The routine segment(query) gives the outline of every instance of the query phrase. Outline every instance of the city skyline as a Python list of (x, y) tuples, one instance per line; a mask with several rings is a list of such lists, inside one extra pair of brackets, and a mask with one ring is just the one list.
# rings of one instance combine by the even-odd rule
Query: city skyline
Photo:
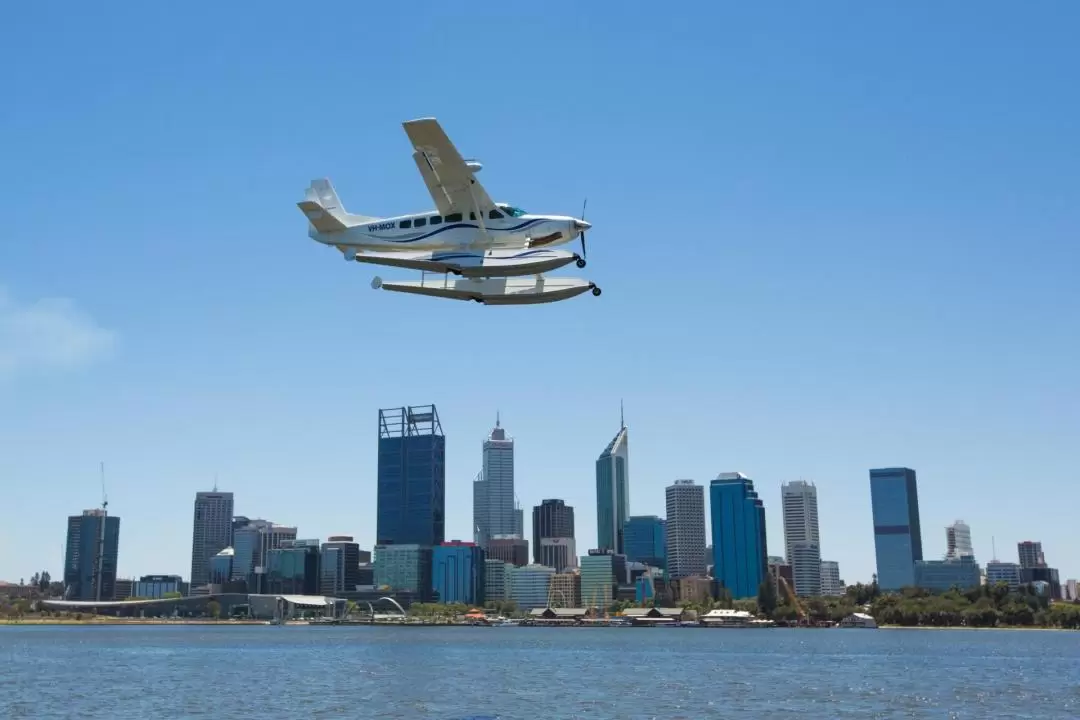
[[(196, 504), (197, 506), (199, 497), (208, 495), (219, 496), (231, 496), (234, 494), (229, 491), (219, 491), (215, 482), (215, 489), (207, 491), (196, 491)], [(132, 572), (122, 569), (123, 565), (121, 564), (121, 570), (118, 572), (117, 577), (137, 577), (142, 575), (155, 574), (148, 572)], [(953, 529), (955, 525), (959, 524), (965, 528), (969, 536), (971, 530), (961, 521), (957, 521), (946, 526), (946, 533), (947, 537), (952, 537)], [(529, 543), (528, 553), (530, 557), (534, 554), (532, 540), (530, 531), (525, 538)], [(1041, 542), (1031, 543), (1023, 541), (1017, 544), (1021, 546), (1029, 545), (1036, 548), (1041, 554)], [(709, 535), (711, 538), (711, 519), (709, 510), (706, 507), (705, 518), (705, 522), (709, 529)], [(292, 532), (295, 538), (296, 528), (290, 528), (279, 523), (270, 523), (278, 528), (284, 527), (286, 531)], [(783, 499), (783, 487), (789, 483), (780, 483), (780, 504), (782, 507)], [(1070, 577), (1071, 573), (1068, 569), (1062, 569), (1062, 578)], [(575, 557), (578, 557), (585, 552), (582, 547), (577, 547)], [(868, 582), (869, 578), (850, 579), (850, 582)], [(1001, 562), (1007, 564), (1011, 561), (1006, 555)], [(969, 538), (962, 534), (963, 542), (970, 542)], [(193, 542), (191, 546), (192, 553), (188, 556), (193, 556), (195, 547)], [(313, 534), (313, 537), (328, 537), (328, 535), (323, 535)], [(930, 545), (933, 547), (937, 544), (930, 538)], [(990, 558), (994, 554), (991, 552), (987, 552), (986, 557)], [(254, 522), (270, 522), (259, 518)], [(787, 539), (786, 534), (782, 534), (786, 546)], [(181, 573), (174, 574), (187, 578), (188, 576)], [(369, 544), (365, 547), (372, 548), (373, 544)], [(707, 558), (708, 563), (712, 562), (712, 558)], [(852, 574), (845, 571), (845, 575), (849, 576)], [(769, 503), (765, 503), (765, 507), (769, 508)], [(936, 555), (937, 553), (932, 551), (930, 555)], [(872, 574), (876, 572), (876, 567), (872, 570)], [(189, 535), (192, 539), (194, 542), (194, 535)], [(776, 534), (775, 526), (772, 533)], [(781, 509), (781, 517), (783, 517), (783, 513)], [(244, 516), (242, 520), (248, 520)], [(123, 557), (123, 553), (121, 553), (121, 561)]]

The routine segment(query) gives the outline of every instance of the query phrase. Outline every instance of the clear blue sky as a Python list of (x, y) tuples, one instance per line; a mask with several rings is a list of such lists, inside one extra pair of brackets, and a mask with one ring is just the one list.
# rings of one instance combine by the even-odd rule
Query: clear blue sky
[[(617, 430), (620, 397), (625, 399), (631, 451), (631, 511), (663, 514), (663, 487), (682, 476), (704, 483), (723, 470), (754, 477), (767, 504), (770, 550), (782, 552), (779, 484), (804, 477), (819, 487), (823, 551), (852, 583), (875, 569), (867, 469), (904, 464), (918, 470), (925, 555), (944, 554), (944, 525), (960, 517), (971, 525), (978, 559), (1015, 560), (1017, 540), (1038, 539), (1064, 578), (1080, 575), (1076, 522), (1080, 420), (1080, 208), (1079, 8), (1071, 2), (868, 3), (851, 1), (756, 8), (716, 3), (678, 6), (568, 2), (381, 5), (210, 4), (22, 4), (0, 26), (0, 289), (0, 475), (6, 519), (0, 525), (0, 579), (15, 581), (43, 568), (60, 574), (66, 517), (99, 504), (98, 462), (106, 461), (110, 511), (121, 517), (120, 573), (188, 573), (193, 494), (214, 484), (237, 493), (236, 512), (299, 526), (302, 537), (351, 532), (367, 547), (374, 539), (377, 408), (435, 402), (447, 434), (447, 535), (471, 536), (471, 483), (497, 409), (517, 443), (518, 494), (527, 511), (543, 497), (562, 497), (575, 506), (581, 548), (595, 543), (594, 460)], [(371, 272), (310, 241), (297, 202), (310, 179), (329, 176), (352, 211), (386, 215), (431, 207), (399, 122), (433, 114), (464, 153), (485, 162), (481, 179), (494, 197), (534, 211), (576, 214), (588, 196), (590, 266), (583, 272), (606, 292), (548, 306), (499, 308), (374, 292)]]

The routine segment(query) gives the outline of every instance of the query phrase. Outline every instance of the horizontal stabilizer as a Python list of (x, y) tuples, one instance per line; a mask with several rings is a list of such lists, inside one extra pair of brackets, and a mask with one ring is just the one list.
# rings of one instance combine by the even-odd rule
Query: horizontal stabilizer
[(323, 233), (329, 233), (340, 232), (347, 229), (347, 226), (339, 219), (327, 211), (316, 201), (310, 199), (306, 199), (297, 203), (298, 207), (303, 211), (305, 215), (318, 232)]

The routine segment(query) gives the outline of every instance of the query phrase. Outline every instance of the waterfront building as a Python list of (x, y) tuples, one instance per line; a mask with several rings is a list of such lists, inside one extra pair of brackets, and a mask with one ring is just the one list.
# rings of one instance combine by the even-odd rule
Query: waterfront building
[(822, 595), (822, 567), (816, 485), (800, 480), (782, 484), (781, 490), (786, 558), (792, 569), (794, 580), (794, 589), (797, 595), (805, 597)]
[(666, 558), (666, 568), (668, 576), (674, 579), (707, 574), (704, 488), (688, 479), (680, 479), (665, 488), (666, 521), (665, 532)]
[(547, 607), (551, 579), (555, 573), (554, 569), (547, 566), (534, 564), (510, 568), (511, 590), (511, 598), (517, 605), (519, 610), (529, 610)]
[(557, 573), (551, 575), (549, 591), (549, 601), (548, 606), (554, 608), (581, 608), (581, 577), (579, 573), (573, 572)]
[(424, 545), (416, 544), (393, 544), (375, 546), (374, 579), (375, 588), (414, 593), (419, 601), (426, 601), (431, 598), (432, 580), (432, 548)]
[(1000, 582), (1004, 582), (1008, 585), (1010, 592), (1014, 592), (1018, 591), (1021, 584), (1021, 567), (1018, 563), (1003, 562), (992, 560), (986, 564), (986, 580), (987, 584), (993, 586)]
[(244, 519), (245, 523), (241, 526), (234, 524), (233, 534), (234, 544), (234, 553), (232, 567), (232, 581), (246, 583), (247, 592), (256, 594), (266, 592), (267, 557), (270, 550), (281, 548), (285, 543), (297, 540), (297, 528), (277, 524), (261, 519)]
[(496, 425), (482, 445), (482, 471), (473, 484), (473, 518), (476, 542), (482, 548), (486, 548), (490, 538), (497, 536), (522, 536), (520, 512), (515, 506), (514, 443), (513, 438), (508, 438), (497, 414)]
[(606, 549), (589, 550), (589, 554), (580, 558), (581, 590), (581, 601), (583, 606), (587, 608), (598, 608), (603, 611), (609, 607), (614, 599), (616, 581), (615, 576), (615, 555)]
[(628, 430), (622, 417), (619, 431), (601, 454), (596, 462), (596, 481), (598, 549), (604, 549), (619, 553), (625, 553), (622, 532), (629, 515), (629, 471)]
[[(666, 523), (664, 519), (654, 515), (648, 516), (631, 516), (626, 522), (623, 532), (626, 558), (628, 562), (641, 563), (647, 566), (663, 569), (666, 565)], [(704, 528), (702, 528), (702, 540), (704, 537)], [(702, 552), (704, 547), (702, 543)]]
[(883, 591), (896, 591), (915, 584), (915, 563), (923, 559), (916, 474), (913, 469), (899, 468), (870, 469), (870, 483), (878, 586)]
[(64, 579), (66, 600), (111, 601), (115, 599), (120, 520), (119, 516), (109, 515), (102, 509), (84, 510), (81, 515), (69, 516), (66, 541)]
[(483, 550), (477, 543), (454, 540), (436, 546), (433, 550), (433, 568), (432, 575), (433, 589), (441, 603), (462, 603), (470, 605), (482, 605), (485, 601), (485, 574), (486, 564)]
[(966, 523), (961, 520), (956, 520), (953, 524), (946, 526), (946, 546), (947, 548), (946, 559), (958, 559), (965, 556), (974, 556), (970, 527)]
[(757, 596), (759, 586), (767, 576), (767, 549), (764, 507), (754, 488), (753, 481), (741, 473), (720, 473), (710, 484), (710, 497), (712, 536), (714, 551), (714, 578), (736, 599), (752, 598)]
[(1061, 587), (1058, 570), (1044, 565), (1040, 567), (1021, 568), (1021, 578), (1022, 584), (1045, 584), (1050, 597), (1054, 599), (1061, 599)]
[(505, 601), (511, 599), (511, 570), (515, 567), (512, 563), (504, 562), (503, 560), (487, 558), (485, 562), (485, 602), (492, 601)]
[(115, 586), (114, 599), (118, 601), (126, 600), (134, 596), (133, 589), (134, 589), (135, 579), (127, 579), (117, 578), (115, 581)]
[(954, 587), (958, 588), (963, 591), (981, 586), (981, 570), (972, 556), (966, 555), (954, 560), (920, 560), (915, 562), (914, 571), (915, 578), (914, 585), (919, 588), (936, 592), (944, 592)]
[(555, 568), (558, 573), (577, 566), (574, 513), (574, 509), (560, 499), (546, 499), (533, 508), (532, 520), (533, 542), (533, 559), (535, 563)]
[(132, 597), (147, 599), (163, 599), (170, 593), (180, 593), (184, 583), (179, 575), (144, 575), (137, 581), (133, 583), (130, 592)]
[[(232, 570), (233, 560), (235, 553), (234, 548), (228, 547), (218, 552), (211, 560), (210, 565), (210, 574), (208, 584), (222, 586), (230, 582), (232, 577)], [(198, 588), (191, 586), (192, 594)]]
[(191, 559), (189, 586), (193, 588), (200, 587), (210, 583), (210, 560), (224, 549), (233, 546), (234, 497), (232, 492), (218, 492), (216, 488), (209, 492), (201, 491), (196, 493), (194, 504)]
[(715, 597), (714, 590), (714, 581), (709, 578), (700, 576), (681, 578), (673, 582), (676, 588), (677, 600), (683, 603), (703, 603), (712, 601)]
[(493, 559), (498, 559), (520, 567), (529, 563), (529, 554), (528, 541), (515, 535), (508, 536), (495, 536), (489, 539), (485, 557)]
[(821, 595), (828, 597), (840, 597), (844, 595), (846, 591), (846, 587), (840, 575), (839, 564), (835, 561), (821, 560)]
[[(321, 546), (319, 591), (323, 596), (337, 597), (346, 592), (355, 592), (360, 583), (361, 550), (352, 536), (342, 535), (329, 536)], [(370, 562), (370, 553), (366, 554)]]
[(307, 595), (311, 596), (319, 594), (320, 576), (320, 542), (316, 539), (296, 539), (283, 541), (279, 547), (268, 549), (266, 553), (266, 566), (265, 591), (270, 594), (295, 595)]
[(1018, 544), (1018, 549), (1019, 563), (1022, 569), (1037, 567), (1045, 567), (1046, 564), (1041, 542), (1023, 541)]
[(445, 438), (435, 405), (379, 409), (378, 473), (377, 478), (377, 545), (418, 545), (430, 548), (445, 540)]

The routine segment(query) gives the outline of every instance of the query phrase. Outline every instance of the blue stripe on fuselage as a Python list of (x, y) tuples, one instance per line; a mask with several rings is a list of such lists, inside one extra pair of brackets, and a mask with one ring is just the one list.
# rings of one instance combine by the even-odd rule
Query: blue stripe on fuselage
[[(370, 237), (385, 242), (402, 244), (409, 243), (414, 243), (429, 238), (446, 231), (463, 228), (480, 229), (479, 225), (468, 223), (453, 223), (414, 238), (398, 239), (380, 237), (366, 233)], [(516, 232), (538, 222), (544, 222), (544, 219), (536, 218), (524, 222), (516, 226), (508, 228), (497, 228), (487, 227), (488, 233), (507, 232)]]

